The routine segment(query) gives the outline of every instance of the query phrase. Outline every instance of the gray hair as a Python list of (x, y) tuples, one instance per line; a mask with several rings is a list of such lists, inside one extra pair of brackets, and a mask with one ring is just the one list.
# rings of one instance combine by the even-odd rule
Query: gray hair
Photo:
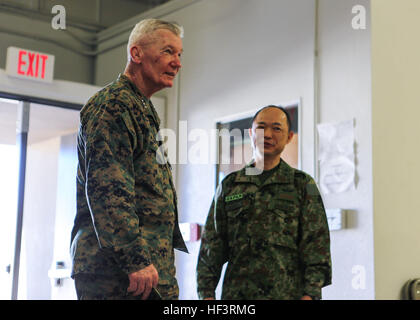
[(144, 19), (135, 25), (135, 26), (131, 32), (128, 42), (127, 47), (128, 58), (130, 59), (130, 47), (134, 44), (138, 43), (143, 37), (154, 32), (155, 30), (162, 29), (166, 29), (170, 31), (181, 38), (183, 37), (184, 32), (183, 27), (174, 22), (169, 22), (157, 19)]

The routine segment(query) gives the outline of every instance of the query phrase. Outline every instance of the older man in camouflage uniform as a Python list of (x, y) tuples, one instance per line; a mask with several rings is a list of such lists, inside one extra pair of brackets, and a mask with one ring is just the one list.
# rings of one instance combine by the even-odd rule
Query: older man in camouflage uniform
[(321, 299), (321, 287), (331, 284), (331, 268), (329, 230), (322, 200), (314, 181), (308, 174), (292, 168), (280, 158), (281, 152), (294, 135), (290, 128), (290, 120), (285, 109), (270, 105), (260, 110), (254, 117), (250, 134), (253, 143), (255, 162), (227, 176), (218, 187), (210, 209), (202, 239), (197, 270), (198, 289), (199, 297), (203, 299), (214, 299), (223, 264), (228, 261), (223, 284), (222, 299)]
[(176, 299), (178, 295), (178, 285), (175, 277), (174, 248), (187, 251), (178, 226), (177, 203), (170, 167), (161, 151), (157, 139), (160, 121), (150, 98), (156, 91), (172, 86), (174, 78), (181, 67), (180, 58), (182, 50), (182, 28), (175, 24), (153, 19), (146, 19), (137, 24), (131, 33), (128, 44), (128, 61), (124, 74), (94, 95), (81, 110), (78, 139), (77, 212), (71, 238), (72, 242), (73, 271), (78, 299), (147, 299), (152, 291), (157, 299), (160, 291), (162, 299)]

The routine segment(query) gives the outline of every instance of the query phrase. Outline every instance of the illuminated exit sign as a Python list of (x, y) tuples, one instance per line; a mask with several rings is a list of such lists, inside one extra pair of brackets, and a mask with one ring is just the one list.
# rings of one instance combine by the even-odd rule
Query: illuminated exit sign
[(7, 49), (6, 70), (6, 74), (16, 77), (33, 80), (51, 83), (53, 81), (54, 63), (54, 56), (48, 54), (15, 47), (10, 47)]

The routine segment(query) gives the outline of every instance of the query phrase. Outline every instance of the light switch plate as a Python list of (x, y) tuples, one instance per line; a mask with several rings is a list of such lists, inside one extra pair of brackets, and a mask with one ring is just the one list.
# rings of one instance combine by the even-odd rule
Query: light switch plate
[(326, 216), (327, 214), (328, 223), (330, 231), (345, 229), (345, 210), (341, 209), (326, 209)]

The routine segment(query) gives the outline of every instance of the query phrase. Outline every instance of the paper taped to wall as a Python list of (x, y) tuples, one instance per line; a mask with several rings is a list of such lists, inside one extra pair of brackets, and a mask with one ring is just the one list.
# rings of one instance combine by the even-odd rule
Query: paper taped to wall
[(354, 120), (344, 121), (344, 122), (324, 124), (318, 124), (317, 126), (319, 137), (319, 153), (320, 175), (320, 186), (321, 190), (324, 194), (337, 193), (343, 192), (355, 189), (355, 176), (354, 133)]

